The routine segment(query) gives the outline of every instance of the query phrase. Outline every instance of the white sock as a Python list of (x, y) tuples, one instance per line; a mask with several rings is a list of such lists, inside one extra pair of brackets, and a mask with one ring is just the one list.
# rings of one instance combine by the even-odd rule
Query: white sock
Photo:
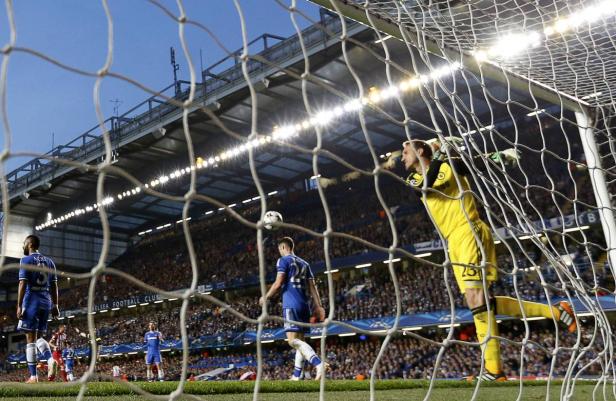
[(36, 342), (36, 346), (44, 359), (48, 361), (49, 364), (51, 358), (53, 360), (49, 344), (48, 343), (45, 339), (41, 338), (39, 338)]
[[(26, 356), (27, 364), (30, 366), (34, 366), (34, 367), (33, 371), (36, 372), (37, 357), (37, 353), (36, 344), (34, 343), (28, 343), (26, 346)], [(31, 373), (31, 377), (36, 377), (36, 373), (34, 376)]]
[(293, 376), (301, 378), (302, 376), (304, 365), (304, 358), (300, 351), (296, 350), (295, 354), (294, 369)]
[(316, 366), (320, 364), (321, 362), (320, 358), (316, 354), (314, 350), (310, 345), (303, 341), (298, 339), (293, 339), (289, 344), (301, 353), (305, 360), (308, 360), (312, 365)]
[(152, 373), (151, 368), (147, 368), (147, 379), (150, 380), (152, 379)]
[(162, 367), (159, 366), (158, 369), (158, 377), (159, 379), (163, 379), (164, 377), (164, 373)]
[(74, 381), (74, 378), (73, 373), (68, 373), (67, 375), (68, 381), (72, 381), (70, 382)]

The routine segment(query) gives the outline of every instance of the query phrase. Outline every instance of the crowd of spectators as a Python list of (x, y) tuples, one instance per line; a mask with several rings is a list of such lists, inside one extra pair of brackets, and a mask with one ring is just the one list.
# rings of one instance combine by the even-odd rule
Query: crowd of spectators
[[(217, 217), (191, 223), (192, 240), (197, 254), (199, 283), (226, 283), (240, 285), (258, 276), (258, 262), (255, 231), (226, 216)], [(170, 290), (188, 287), (192, 275), (184, 239), (180, 227), (143, 240), (114, 262), (112, 266), (128, 272), (146, 283), (163, 289)], [(391, 237), (385, 215), (374, 194), (369, 195), (369, 188), (348, 191), (350, 196), (345, 193), (335, 195), (331, 202), (330, 210), (335, 230), (349, 233), (382, 246), (390, 246)], [(273, 209), (281, 210), (287, 222), (304, 226), (319, 232), (324, 230), (324, 215), (316, 194), (310, 193), (306, 198), (296, 202), (291, 194), (286, 201), (294, 206), (284, 207), (279, 199), (274, 200)], [(125, 281), (107, 274), (98, 281), (96, 296), (97, 302), (112, 298), (114, 294), (121, 294), (125, 297), (145, 292)], [(397, 224), (404, 229), (413, 225), (414, 242), (431, 239), (436, 235), (430, 222), (417, 213), (401, 213)], [(312, 262), (323, 260), (323, 249), (322, 240), (316, 240), (306, 235), (294, 235), (298, 243), (297, 252)], [(368, 247), (359, 243), (337, 238), (332, 241), (330, 256), (336, 258), (366, 251)], [(87, 286), (79, 286), (62, 295), (65, 301), (72, 306), (84, 306), (87, 293)], [(265, 241), (266, 260), (267, 266), (273, 266), (278, 256), (272, 233), (268, 232)], [(401, 191), (389, 191), (390, 205), (400, 205), (403, 197)], [(254, 220), (258, 218), (256, 209), (252, 208), (244, 212), (245, 217)], [(409, 206), (415, 212), (417, 200), (413, 200), (415, 206)], [(284, 235), (286, 231), (280, 230), (276, 235)]]

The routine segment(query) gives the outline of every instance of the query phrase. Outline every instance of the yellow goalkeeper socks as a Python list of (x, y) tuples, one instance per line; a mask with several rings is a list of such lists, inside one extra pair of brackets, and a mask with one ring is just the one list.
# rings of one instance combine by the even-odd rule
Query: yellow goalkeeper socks
[(500, 342), (493, 336), (498, 336), (498, 328), (493, 307), (488, 313), (487, 307), (485, 305), (472, 309), (471, 311), (473, 315), (477, 336), (480, 343), (487, 337), (488, 331), (488, 321), (490, 326), (490, 335), (492, 338), (482, 347), (484, 348), (485, 368), (489, 373), (496, 374), (501, 373)]
[(519, 302), (516, 298), (501, 296), (495, 296), (496, 310), (496, 314), (505, 315), (521, 318), (522, 316), (522, 311), (520, 307), (520, 303), (524, 311), (526, 317), (544, 317), (550, 319), (552, 318), (552, 311), (553, 309), (555, 319), (559, 319), (560, 313), (556, 307), (536, 302), (524, 301)]

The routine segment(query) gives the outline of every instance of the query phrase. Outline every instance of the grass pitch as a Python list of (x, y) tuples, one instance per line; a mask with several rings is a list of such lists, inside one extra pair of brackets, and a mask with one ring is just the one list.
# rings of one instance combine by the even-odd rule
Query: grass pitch
[[(139, 401), (162, 399), (177, 387), (178, 382), (150, 383), (137, 383), (138, 388), (159, 397), (150, 397), (141, 395), (123, 383), (100, 383), (94, 382), (88, 384), (84, 399), (88, 401), (114, 401), (118, 400)], [(26, 400), (37, 401), (52, 400), (63, 401), (74, 400), (81, 387), (77, 385), (48, 384), (28, 385), (9, 383), (0, 383), (0, 401), (21, 401)], [(185, 393), (179, 400), (237, 401), (251, 400), (255, 382), (196, 382), (186, 384)], [(516, 401), (521, 391), (522, 395), (521, 400), (546, 400), (547, 384), (540, 381), (524, 382), (520, 391), (520, 382), (494, 383), (481, 384), (476, 401)], [(300, 382), (270, 381), (261, 383), (260, 401), (299, 401), (318, 400), (319, 382)], [(423, 400), (427, 393), (429, 382), (422, 380), (387, 380), (377, 382), (377, 390), (376, 399), (380, 401), (392, 401)], [(326, 399), (330, 401), (369, 400), (369, 383), (353, 381), (327, 381), (326, 386)], [(429, 401), (459, 401), (471, 399), (474, 389), (474, 385), (456, 381), (438, 381), (432, 391)], [(593, 400), (593, 392), (595, 400), (616, 401), (612, 385), (596, 387), (594, 382), (577, 382), (571, 400)], [(550, 387), (550, 400), (560, 400), (561, 382), (554, 382)]]

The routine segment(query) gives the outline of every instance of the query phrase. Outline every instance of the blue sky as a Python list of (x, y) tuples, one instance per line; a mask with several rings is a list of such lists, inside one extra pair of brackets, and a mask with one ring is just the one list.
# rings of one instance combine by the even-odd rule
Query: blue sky
[[(66, 143), (97, 124), (93, 100), (94, 79), (68, 72), (28, 54), (13, 51), (10, 57), (8, 73), (8, 94), (7, 105), (12, 133), (11, 151), (47, 152), (51, 149), (53, 132), (56, 145)], [(91, 0), (14, 0), (14, 11), (17, 34), (17, 45), (42, 52), (66, 64), (85, 70), (96, 71), (103, 65), (106, 56), (107, 24), (101, 1)], [(177, 61), (180, 65), (179, 77), (188, 81), (189, 75), (187, 63), (180, 46), (177, 24), (156, 7), (144, 0), (108, 0), (114, 24), (114, 61), (112, 70), (133, 78), (153, 89), (161, 89), (172, 82), (172, 71), (169, 61), (169, 46), (175, 46)], [(242, 46), (240, 19), (232, 0), (185, 0), (183, 3), (188, 16), (208, 27), (232, 51)], [(273, 0), (239, 0), (246, 20), (249, 40), (266, 32), (286, 37), (295, 33), (289, 13)], [(107, 78), (103, 82), (100, 99), (105, 118), (113, 115), (114, 99), (120, 99), (119, 114), (150, 96), (144, 92), (125, 82)], [(188, 25), (186, 35), (195, 67), (199, 70), (199, 54), (201, 49), (205, 68), (227, 54), (202, 30)], [(0, 10), (0, 40), (3, 46), (9, 41), (9, 31), (4, 1)], [(314, 19), (318, 19), (318, 8), (305, 0), (298, 0), (298, 7)], [(166, 7), (178, 14), (176, 1), (160, 0)], [(7, 165), (9, 171), (26, 161), (22, 159), (10, 159)], [(311, 23), (299, 17), (302, 27)]]

